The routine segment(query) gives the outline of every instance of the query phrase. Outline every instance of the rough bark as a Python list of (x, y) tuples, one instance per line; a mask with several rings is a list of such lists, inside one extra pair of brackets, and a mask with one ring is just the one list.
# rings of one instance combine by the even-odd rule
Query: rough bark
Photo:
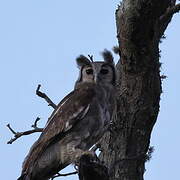
[(157, 119), (159, 108), (159, 104), (161, 91), (161, 84), (159, 56), (159, 45), (160, 39), (172, 17), (173, 13), (166, 15), (170, 8), (175, 5), (175, 0), (123, 0), (116, 12), (117, 36), (119, 44), (120, 54), (121, 58), (117, 65), (117, 72), (118, 76), (117, 85), (117, 92), (118, 96), (117, 101), (117, 113), (114, 119), (114, 126), (113, 130), (105, 135), (102, 142), (102, 152), (99, 157), (105, 162), (105, 164), (109, 167), (111, 180), (142, 180), (145, 169), (146, 154), (149, 147), (152, 129)]

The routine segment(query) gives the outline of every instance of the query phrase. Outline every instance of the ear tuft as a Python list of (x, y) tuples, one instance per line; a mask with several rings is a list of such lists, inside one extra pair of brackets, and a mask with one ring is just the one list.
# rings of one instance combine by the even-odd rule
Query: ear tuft
[(105, 62), (112, 64), (114, 63), (113, 58), (114, 60), (112, 53), (106, 49), (102, 52), (102, 55), (104, 59)]
[(85, 56), (84, 55), (80, 55), (80, 56), (76, 58), (76, 62), (79, 69), (80, 68), (83, 66), (92, 64), (91, 63), (90, 60)]

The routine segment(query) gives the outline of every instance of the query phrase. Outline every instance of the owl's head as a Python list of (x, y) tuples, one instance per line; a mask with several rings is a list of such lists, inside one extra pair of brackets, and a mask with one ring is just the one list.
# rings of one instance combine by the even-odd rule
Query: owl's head
[(93, 61), (92, 58), (88, 58), (83, 55), (80, 55), (76, 60), (76, 62), (80, 71), (79, 77), (77, 81), (76, 82), (76, 86), (83, 83), (90, 82), (88, 83), (105, 84), (110, 84), (114, 86), (115, 86), (116, 78), (115, 66), (114, 64), (113, 57), (110, 51), (106, 50), (105, 49), (102, 53), (102, 54), (104, 61)]

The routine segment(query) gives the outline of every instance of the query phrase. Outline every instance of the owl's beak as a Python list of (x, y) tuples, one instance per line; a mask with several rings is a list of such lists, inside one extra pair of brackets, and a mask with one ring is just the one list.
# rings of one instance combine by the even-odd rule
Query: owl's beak
[(95, 64), (92, 64), (94, 72), (93, 75), (93, 79), (94, 83), (99, 83), (100, 80), (99, 73), (101, 69), (101, 66), (98, 66), (98, 65), (94, 63)]
[(95, 84), (96, 82), (97, 84), (97, 76), (94, 76), (94, 80), (93, 78)]
[(94, 83), (98, 83), (99, 79), (98, 74), (95, 74), (94, 77), (93, 81), (94, 79)]

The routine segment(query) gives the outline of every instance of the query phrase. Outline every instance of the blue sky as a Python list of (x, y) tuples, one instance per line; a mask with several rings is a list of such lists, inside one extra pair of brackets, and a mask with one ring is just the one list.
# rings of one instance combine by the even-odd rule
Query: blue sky
[[(89, 1), (78, 0), (74, 1), (42, 0), (35, 1), (13, 0), (4, 1), (0, 0), (0, 74), (1, 90), (0, 94), (1, 104), (0, 143), (1, 151), (1, 164), (0, 168), (1, 174), (1, 179), (14, 180), (19, 176), (22, 162), (30, 147), (40, 134), (36, 134), (21, 138), (11, 145), (5, 143), (13, 136), (6, 127), (6, 123), (10, 123), (15, 130), (28, 130), (38, 115), (41, 119), (39, 126), (43, 127), (53, 108), (47, 106), (46, 102), (35, 95), (35, 90), (38, 84), (42, 84), (42, 90), (48, 94), (56, 104), (69, 92), (73, 89), (74, 83), (78, 75), (78, 69), (76, 68), (75, 59), (79, 54), (93, 54), (95, 59), (99, 60), (101, 58), (100, 53), (104, 48), (110, 49), (117, 44), (114, 12), (119, 1), (101, 0), (97, 1), (93, 0)], [(160, 46), (162, 51), (161, 56), (162, 67), (161, 72), (169, 77), (163, 81), (163, 93), (161, 97), (161, 106), (160, 113), (152, 134), (151, 145), (155, 147), (152, 160), (146, 164), (145, 180), (160, 179), (167, 180), (180, 178), (179, 171), (179, 163), (180, 159), (179, 154), (180, 150), (179, 137), (180, 133), (179, 130), (180, 124), (179, 113), (180, 87), (179, 79), (180, 77), (179, 69), (180, 63), (179, 44), (180, 38), (179, 34), (180, 30), (180, 21), (178, 21), (179, 15), (175, 15), (166, 32), (167, 37)], [(77, 176), (68, 177), (69, 180), (76, 180)], [(63, 180), (68, 178), (58, 178)], [(70, 171), (69, 168), (64, 171)], [(116, 60), (119, 58), (115, 56)]]

